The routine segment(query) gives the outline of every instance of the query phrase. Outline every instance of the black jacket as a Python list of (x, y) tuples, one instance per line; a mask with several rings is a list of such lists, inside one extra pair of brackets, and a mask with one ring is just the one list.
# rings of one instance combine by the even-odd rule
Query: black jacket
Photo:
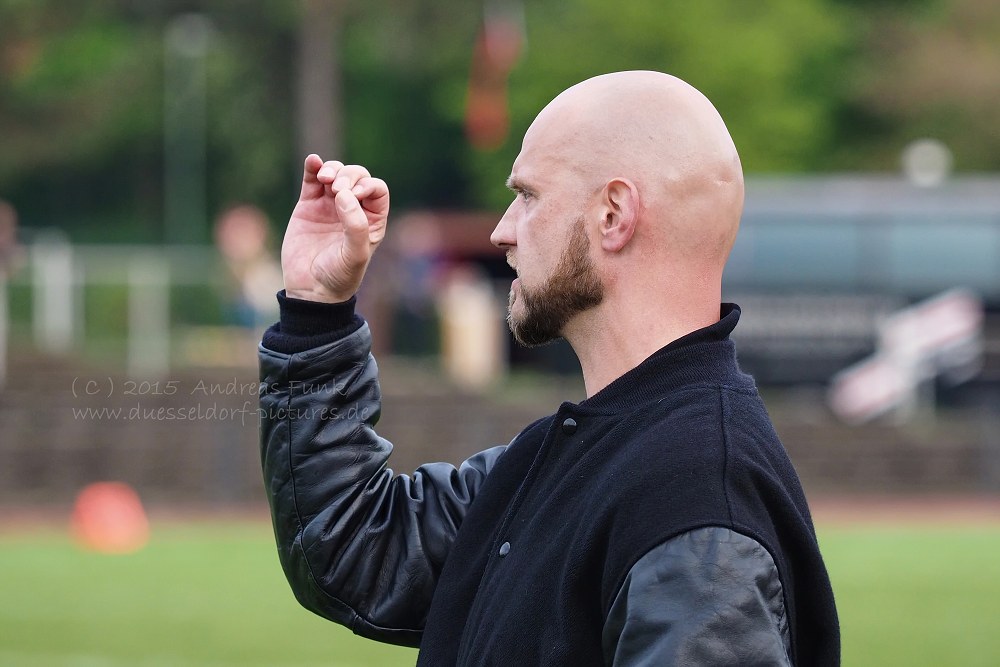
[(324, 308), (283, 299), (282, 323), (267, 333), (261, 352), (262, 458), (281, 562), (298, 599), (308, 608), (374, 639), (421, 647), (419, 665), (486, 665), (835, 664), (840, 660), (836, 610), (801, 489), (750, 380), (738, 370), (729, 334), (740, 314), (734, 306), (724, 310), (722, 322), (676, 341), (589, 399), (529, 426), (510, 445), (481, 452), (457, 468), (444, 464), (425, 465), (410, 476), (394, 475), (385, 465), (392, 446), (373, 432), (381, 406), (368, 330), (343, 306), (326, 312), (328, 342), (310, 315)]

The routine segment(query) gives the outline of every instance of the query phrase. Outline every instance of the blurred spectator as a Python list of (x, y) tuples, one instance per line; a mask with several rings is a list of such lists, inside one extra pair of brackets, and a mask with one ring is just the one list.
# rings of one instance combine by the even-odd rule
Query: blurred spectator
[(411, 213), (400, 220), (396, 228), (396, 235), (390, 243), (396, 255), (396, 305), (392, 321), (392, 349), (395, 353), (418, 356), (436, 352), (440, 349), (438, 313), (435, 307), (442, 281), (442, 271), (448, 265), (443, 255), (444, 241), (432, 215), (423, 213)]
[(256, 206), (243, 204), (229, 208), (218, 217), (214, 230), (215, 243), (221, 255), (226, 268), (227, 318), (230, 323), (248, 327), (259, 327), (268, 325), (277, 319), (278, 313), (275, 293), (282, 288), (282, 277), (279, 264), (270, 247), (270, 230), (266, 215)]

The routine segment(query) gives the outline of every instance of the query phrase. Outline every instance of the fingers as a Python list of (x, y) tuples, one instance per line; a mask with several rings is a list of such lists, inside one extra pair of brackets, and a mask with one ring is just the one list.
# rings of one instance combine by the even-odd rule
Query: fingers
[(322, 159), (317, 154), (310, 154), (305, 158), (304, 167), (304, 178), (310, 178), (314, 179), (316, 175), (323, 163)]
[(377, 214), (385, 214), (389, 207), (389, 192), (386, 183), (381, 179), (372, 177), (367, 169), (360, 165), (347, 165), (337, 160), (323, 161), (318, 155), (312, 154), (306, 158), (303, 185), (303, 194), (309, 193), (314, 196), (320, 196), (327, 193), (335, 196), (344, 191), (349, 191), (361, 203), (365, 210)]
[(388, 188), (386, 183), (381, 179), (369, 176), (360, 179), (354, 184), (350, 191), (360, 200), (371, 199), (373, 200), (388, 196)]
[(388, 187), (382, 179), (372, 177), (367, 169), (360, 165), (343, 165), (338, 162), (328, 162), (323, 167), (319, 175), (321, 180), (330, 184), (330, 192), (335, 195), (343, 191), (350, 191), (365, 209), (372, 213), (383, 214), (388, 211)]
[(352, 189), (362, 178), (370, 178), (370, 172), (364, 167), (360, 165), (346, 165), (342, 162), (334, 160), (323, 162), (317, 154), (311, 154), (305, 159), (304, 174), (304, 179), (310, 180), (314, 179), (327, 184), (331, 184), (334, 192), (347, 189)]
[(387, 184), (381, 179), (370, 177), (364, 177), (359, 180), (351, 189), (352, 194), (359, 200), (364, 208), (368, 211), (375, 214), (383, 215), (388, 212), (389, 204), (389, 192)]
[(322, 196), (322, 185), (318, 180), (317, 175), (323, 164), (322, 160), (317, 154), (311, 154), (304, 160), (303, 180), (301, 193), (303, 197), (315, 196)]
[(345, 165), (337, 172), (336, 177), (331, 184), (331, 188), (335, 193), (341, 190), (350, 190), (363, 178), (370, 178), (370, 172), (364, 167), (360, 165)]
[[(334, 195), (343, 190), (353, 190), (363, 179), (371, 179), (370, 172), (364, 167), (360, 165), (345, 165), (339, 161), (326, 161), (318, 170), (316, 176), (318, 181), (329, 186), (329, 192)], [(361, 198), (356, 191), (356, 197)]]
[(318, 171), (317, 176), (318, 180), (323, 183), (328, 184), (332, 183), (339, 173), (344, 167), (344, 163), (334, 160), (324, 162)]
[(346, 189), (339, 191), (336, 195), (335, 200), (339, 216), (343, 225), (345, 238), (344, 259), (348, 265), (361, 266), (367, 262), (372, 249), (369, 244), (369, 228), (368, 219), (358, 200), (351, 191)]

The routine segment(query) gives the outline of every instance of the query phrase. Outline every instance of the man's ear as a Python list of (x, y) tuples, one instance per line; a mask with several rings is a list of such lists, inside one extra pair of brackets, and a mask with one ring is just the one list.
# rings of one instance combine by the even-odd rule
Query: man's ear
[(601, 244), (602, 249), (611, 252), (619, 252), (627, 245), (633, 236), (638, 219), (640, 203), (638, 190), (633, 182), (624, 178), (614, 178), (606, 184), (602, 192), (603, 199), (600, 211), (602, 218), (600, 222)]

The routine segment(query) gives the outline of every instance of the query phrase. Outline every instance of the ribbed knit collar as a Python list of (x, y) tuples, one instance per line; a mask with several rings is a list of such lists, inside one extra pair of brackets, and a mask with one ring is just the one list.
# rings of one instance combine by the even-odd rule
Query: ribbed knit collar
[(688, 385), (705, 384), (734, 386), (745, 389), (753, 388), (753, 380), (739, 370), (735, 354), (735, 347), (729, 336), (736, 326), (741, 312), (736, 304), (726, 303), (721, 306), (721, 316), (718, 322), (688, 334), (670, 343), (618, 378), (594, 395), (577, 404), (564, 404), (564, 408), (574, 412), (611, 413), (634, 409), (660, 399), (666, 394)]

